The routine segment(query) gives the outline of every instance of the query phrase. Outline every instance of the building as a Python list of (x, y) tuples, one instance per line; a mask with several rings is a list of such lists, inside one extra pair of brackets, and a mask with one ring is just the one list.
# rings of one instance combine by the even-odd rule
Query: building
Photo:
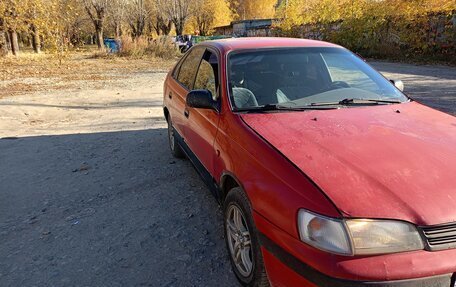
[(254, 19), (250, 20), (245, 20), (233, 21), (229, 24), (231, 25), (215, 27), (215, 34), (219, 35), (241, 37), (267, 36), (271, 36), (272, 29), (271, 31), (272, 25), (278, 20), (274, 19)]

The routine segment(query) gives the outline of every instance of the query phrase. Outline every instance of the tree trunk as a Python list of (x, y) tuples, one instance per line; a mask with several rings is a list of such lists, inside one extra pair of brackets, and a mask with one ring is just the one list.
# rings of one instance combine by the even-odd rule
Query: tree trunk
[(119, 22), (115, 22), (115, 36), (116, 38), (120, 38), (122, 35), (122, 24)]
[(12, 30), (10, 30), (9, 33), (11, 44), (11, 48), (13, 55), (15, 55), (16, 56), (19, 52), (18, 36), (16, 31)]
[[(168, 36), (171, 30), (173, 23), (170, 19), (169, 21), (165, 22), (161, 22), (160, 26), (160, 30), (161, 30), (163, 35)], [(158, 33), (159, 35), (161, 34), (159, 33)]]
[(8, 31), (5, 31), (6, 43), (6, 45), (9, 52), (11, 49), (11, 45), (10, 36)]
[(166, 30), (165, 35), (168, 36), (170, 34), (172, 27), (173, 24), (171, 20), (169, 20), (167, 26), (166, 25)]
[(197, 24), (199, 30), (200, 36), (207, 36), (208, 32), (208, 31), (207, 27), (206, 22), (200, 22), (199, 24), (198, 22), (198, 26)]
[(39, 33), (39, 31), (35, 25), (33, 25), (31, 26), (32, 34), (32, 46), (35, 53), (40, 53), (41, 51), (41, 43)]
[(102, 49), (104, 47), (103, 38), (103, 28), (99, 26), (95, 28), (97, 29), (96, 30), (97, 44), (99, 49)]
[(175, 26), (176, 35), (182, 35), (183, 31), (183, 22), (177, 21), (174, 22)]
[(4, 30), (0, 30), (0, 56), (4, 56), (8, 54), (8, 50), (6, 37), (5, 32)]
[(4, 22), (2, 18), (0, 18), (0, 56), (4, 56), (8, 54), (8, 49), (6, 33), (4, 26)]

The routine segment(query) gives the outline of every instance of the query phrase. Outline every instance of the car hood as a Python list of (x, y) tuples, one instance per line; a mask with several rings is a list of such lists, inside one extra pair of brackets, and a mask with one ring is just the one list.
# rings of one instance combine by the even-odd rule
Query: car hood
[(278, 150), (320, 187), (339, 209), (344, 217), (391, 218), (409, 221), (419, 225), (429, 225), (456, 221), (456, 118), (415, 102), (401, 104), (348, 108), (333, 110), (319, 110), (291, 112), (241, 114), (243, 121)]

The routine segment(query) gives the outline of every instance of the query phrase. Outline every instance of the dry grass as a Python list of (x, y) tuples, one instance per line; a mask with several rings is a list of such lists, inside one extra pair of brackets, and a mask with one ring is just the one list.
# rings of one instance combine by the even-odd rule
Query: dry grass
[(108, 55), (101, 56), (99, 52), (89, 51), (69, 53), (67, 58), (60, 65), (59, 60), (51, 55), (45, 53), (41, 54), (23, 53), (17, 57), (11, 56), (0, 58), (0, 97), (46, 90), (58, 90), (80, 86), (82, 81), (86, 86), (95, 87), (101, 82), (108, 82), (113, 79), (123, 78), (127, 74), (139, 72), (158, 71), (167, 71), (177, 59), (170, 59), (166, 60), (155, 57), (127, 58)]
[(121, 38), (121, 51), (120, 55), (130, 57), (137, 58), (141, 58), (149, 56), (155, 57), (163, 59), (173, 59), (179, 56), (180, 54), (179, 50), (169, 37), (160, 37), (156, 39), (150, 40), (144, 37), (141, 37), (134, 39), (128, 36), (126, 36)]

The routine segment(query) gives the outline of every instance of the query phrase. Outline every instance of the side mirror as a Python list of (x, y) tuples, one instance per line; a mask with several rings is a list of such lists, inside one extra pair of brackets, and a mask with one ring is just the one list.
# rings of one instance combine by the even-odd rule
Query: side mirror
[(400, 80), (396, 80), (390, 79), (390, 82), (394, 84), (393, 85), (401, 91), (404, 91), (404, 85), (402, 81)]
[(188, 93), (186, 98), (186, 102), (187, 106), (194, 108), (207, 109), (211, 109), (217, 111), (219, 110), (219, 106), (217, 101), (214, 100), (212, 94), (209, 90), (205, 90), (201, 89), (202, 90), (193, 90)]

